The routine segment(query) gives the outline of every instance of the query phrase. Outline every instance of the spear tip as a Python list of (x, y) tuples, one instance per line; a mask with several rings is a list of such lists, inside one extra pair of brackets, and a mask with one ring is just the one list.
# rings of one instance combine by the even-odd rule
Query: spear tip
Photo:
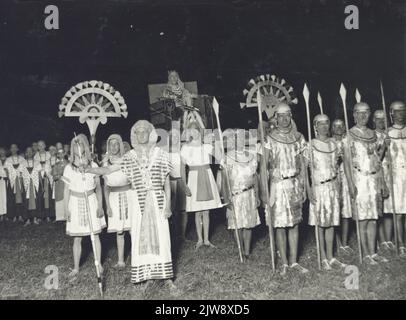
[(341, 83), (340, 90), (340, 94), (343, 99), (345, 99), (347, 92), (345, 87), (343, 83)]
[(358, 89), (359, 88), (356, 88), (356, 92), (355, 95), (357, 103), (360, 103), (362, 98), (361, 99), (361, 95)]
[(304, 83), (303, 95), (306, 100), (308, 101), (309, 97), (309, 91), (308, 87), (306, 83)]
[(318, 92), (318, 96), (317, 97), (321, 113), (322, 115), (323, 113), (323, 107), (322, 98), (320, 92)]
[(212, 106), (216, 114), (220, 113), (219, 112), (219, 105), (217, 100), (214, 96), (213, 99)]

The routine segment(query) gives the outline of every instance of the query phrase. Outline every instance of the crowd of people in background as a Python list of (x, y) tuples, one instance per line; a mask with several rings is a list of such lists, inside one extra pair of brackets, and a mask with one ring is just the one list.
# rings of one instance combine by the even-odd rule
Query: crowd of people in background
[[(63, 202), (64, 192), (64, 183), (62, 178), (64, 170), (70, 159), (71, 145), (58, 142), (54, 145), (47, 146), (45, 141), (40, 140), (34, 142), (22, 151), (17, 144), (11, 144), (9, 148), (4, 147), (0, 147), (0, 223), (6, 221), (17, 222), (21, 223), (25, 226), (36, 224), (62, 221), (66, 221), (66, 215)], [(101, 166), (106, 152), (106, 141), (102, 145), (102, 155), (92, 154), (93, 161)], [(125, 149), (128, 151), (130, 148), (128, 143), (124, 142)]]

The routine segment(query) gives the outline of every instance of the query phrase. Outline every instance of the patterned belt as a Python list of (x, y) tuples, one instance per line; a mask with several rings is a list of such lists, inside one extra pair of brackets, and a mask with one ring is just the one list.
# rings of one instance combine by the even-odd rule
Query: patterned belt
[(364, 171), (357, 167), (354, 167), (355, 171), (356, 170), (363, 175), (367, 176), (368, 175), (374, 175), (378, 173), (378, 171), (374, 171), (368, 172), (370, 171)]
[(238, 195), (245, 192), (250, 190), (255, 188), (253, 187), (255, 186), (251, 186), (249, 187), (248, 187), (244, 189), (239, 191), (233, 192), (232, 193), (233, 196)]
[(123, 192), (127, 191), (131, 189), (131, 185), (129, 184), (130, 185), (118, 186), (108, 186), (110, 192)]
[[(78, 198), (83, 198), (85, 197), (85, 193), (83, 192), (78, 192), (71, 190), (70, 191), (70, 195)], [(89, 196), (93, 194), (94, 192), (95, 194), (95, 190), (93, 189), (94, 190), (90, 190), (86, 192), (87, 196)]]
[(298, 174), (294, 174), (296, 175), (288, 176), (283, 176), (279, 179), (284, 180), (292, 179), (298, 176)]
[(331, 178), (323, 181), (319, 182), (320, 185), (322, 185), (329, 182), (333, 181), (337, 179), (337, 176), (335, 176)]

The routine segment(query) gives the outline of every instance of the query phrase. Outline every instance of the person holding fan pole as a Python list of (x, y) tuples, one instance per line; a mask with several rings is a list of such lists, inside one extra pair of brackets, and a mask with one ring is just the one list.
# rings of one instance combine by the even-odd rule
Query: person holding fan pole
[(74, 267), (68, 277), (74, 278), (79, 272), (79, 267), (82, 249), (81, 245), (83, 237), (90, 235), (94, 256), (97, 275), (100, 291), (102, 296), (102, 290), (101, 275), (103, 271), (101, 264), (101, 247), (99, 235), (106, 226), (102, 204), (102, 191), (99, 177), (93, 174), (83, 172), (89, 167), (97, 167), (97, 165), (91, 161), (91, 154), (88, 141), (85, 135), (81, 134), (71, 140), (70, 163), (65, 167), (62, 179), (65, 185), (64, 196), (65, 213), (67, 214), (66, 233), (74, 238), (73, 251)]

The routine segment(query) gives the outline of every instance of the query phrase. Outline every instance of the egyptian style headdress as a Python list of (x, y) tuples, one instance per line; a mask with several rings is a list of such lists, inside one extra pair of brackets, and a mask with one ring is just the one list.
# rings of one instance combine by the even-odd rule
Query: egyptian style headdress
[(136, 135), (136, 131), (137, 129), (142, 127), (146, 128), (149, 132), (149, 144), (152, 145), (156, 144), (158, 137), (155, 128), (149, 121), (145, 120), (140, 120), (135, 123), (131, 129), (130, 138), (132, 147), (135, 148), (138, 144), (137, 136)]
[(75, 157), (74, 150), (74, 146), (78, 143), (80, 144), (80, 148), (83, 148), (85, 153), (85, 158), (89, 161), (87, 162), (91, 162), (92, 160), (89, 144), (87, 137), (83, 134), (79, 134), (79, 135), (72, 139), (71, 143), (70, 152), (70, 156), (69, 161), (72, 163), (74, 163), (75, 159), (73, 158)]
[(119, 155), (120, 157), (123, 156), (124, 152), (124, 145), (121, 136), (117, 134), (113, 134), (109, 136), (106, 143), (106, 149), (108, 158), (109, 157), (113, 155), (110, 153), (110, 149), (109, 147), (110, 141), (115, 140), (117, 140), (120, 146), (120, 150)]

